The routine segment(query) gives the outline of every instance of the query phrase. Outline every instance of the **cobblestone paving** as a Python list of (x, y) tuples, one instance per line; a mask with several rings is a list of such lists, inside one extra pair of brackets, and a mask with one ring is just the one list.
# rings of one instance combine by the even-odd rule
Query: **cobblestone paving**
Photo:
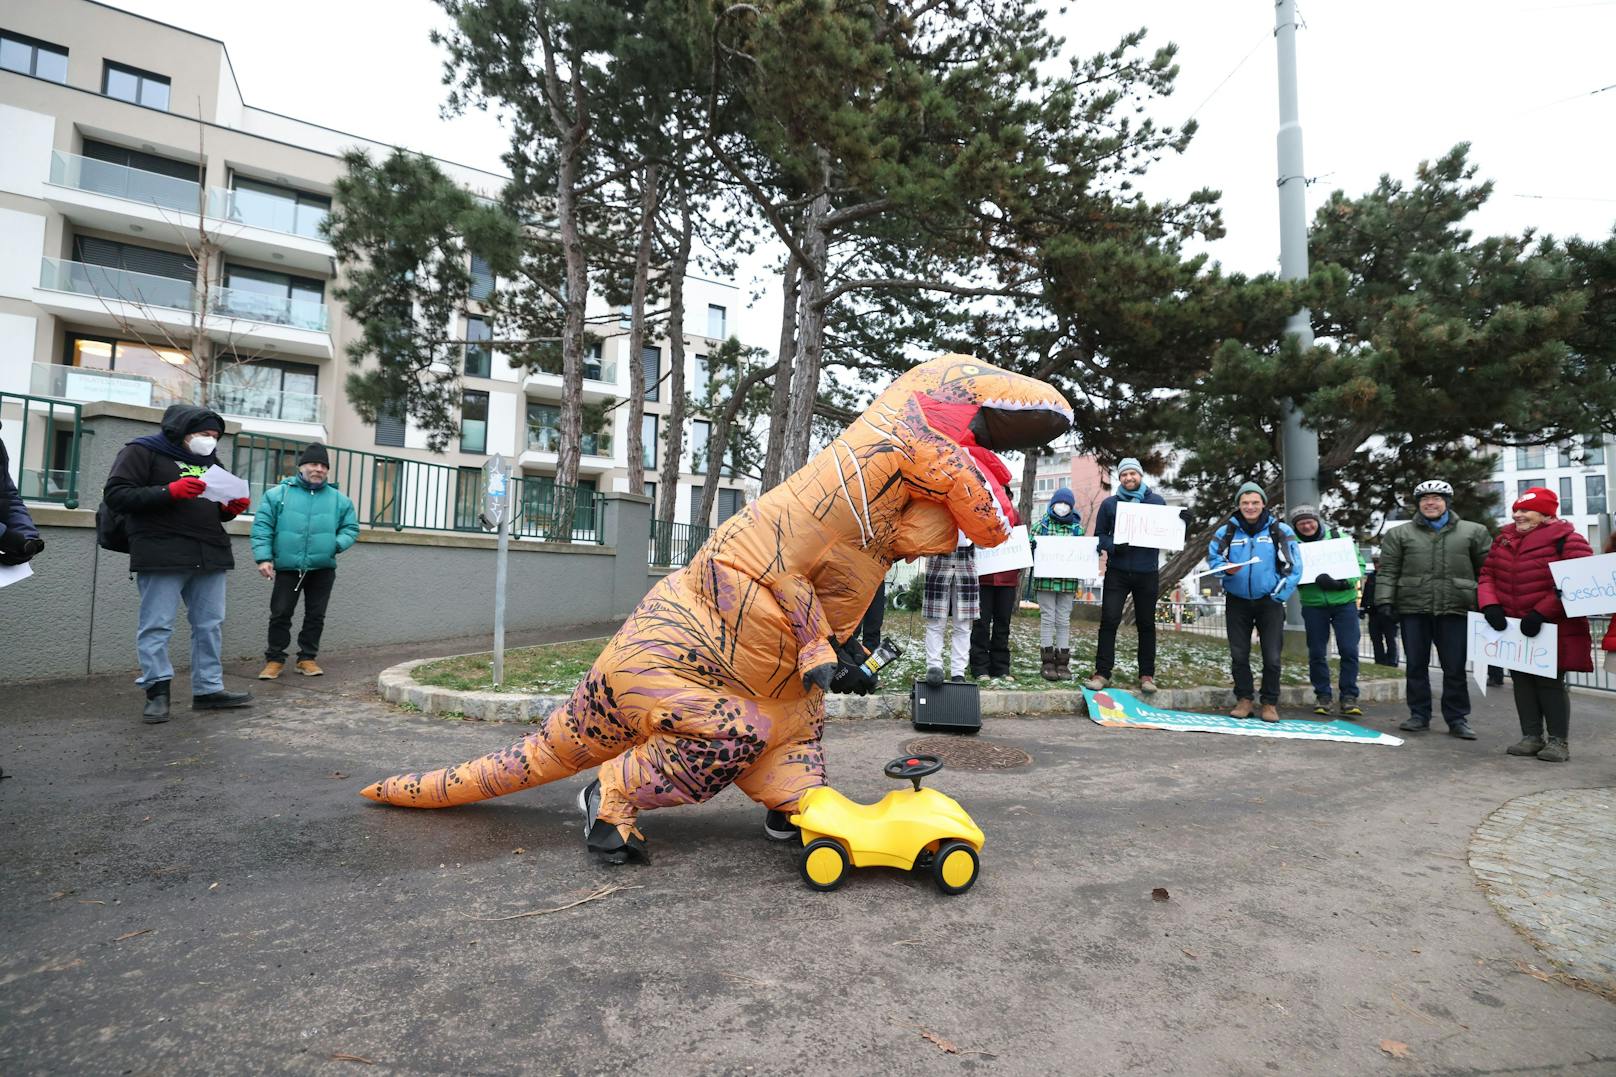
[(1469, 862), (1496, 909), (1565, 973), (1616, 999), (1616, 788), (1550, 790), (1516, 798), (1493, 812), (1475, 832), (1469, 848)]

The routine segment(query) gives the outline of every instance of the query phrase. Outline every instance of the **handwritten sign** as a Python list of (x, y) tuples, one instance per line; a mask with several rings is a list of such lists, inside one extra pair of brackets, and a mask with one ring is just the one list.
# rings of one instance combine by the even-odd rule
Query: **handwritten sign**
[(1172, 551), (1182, 550), (1186, 541), (1186, 528), (1177, 508), (1119, 500), (1116, 513), (1114, 543)]
[(1034, 563), (1026, 526), (1016, 526), (1008, 539), (998, 547), (988, 548), (978, 545), (975, 549), (976, 572), (981, 575), (1030, 567)]
[(1038, 538), (1033, 564), (1035, 578), (1085, 580), (1099, 578), (1098, 539), (1093, 537), (1073, 536), (1043, 536)]
[(1551, 562), (1549, 568), (1568, 616), (1585, 616), (1616, 612), (1616, 553), (1597, 556)]
[(1302, 583), (1312, 583), (1319, 574), (1326, 574), (1338, 580), (1357, 579), (1362, 573), (1355, 543), (1347, 537), (1299, 543), (1302, 556)]
[(1508, 618), (1506, 630), (1492, 630), (1481, 613), (1471, 612), (1468, 616), (1468, 657), (1472, 664), (1472, 675), (1482, 694), (1487, 694), (1486, 667), (1490, 665), (1551, 678), (1558, 673), (1558, 627), (1553, 624), (1544, 624), (1536, 636), (1529, 637), (1521, 633), (1519, 619)]

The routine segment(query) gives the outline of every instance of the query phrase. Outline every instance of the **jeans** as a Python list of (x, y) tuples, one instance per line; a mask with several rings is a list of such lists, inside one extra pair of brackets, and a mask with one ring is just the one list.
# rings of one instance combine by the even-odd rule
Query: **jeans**
[(1256, 629), (1259, 637), (1262, 662), (1261, 704), (1277, 704), (1279, 700), (1285, 609), (1284, 605), (1269, 598), (1249, 599), (1228, 595), (1226, 599), (1226, 622), (1231, 658), (1231, 669), (1237, 701), (1254, 699), (1253, 678), (1250, 662), (1252, 629)]
[(1115, 660), (1115, 641), (1126, 600), (1131, 596), (1134, 602), (1134, 617), (1138, 639), (1138, 670), (1140, 676), (1154, 676), (1156, 637), (1155, 611), (1159, 595), (1159, 572), (1138, 572), (1109, 568), (1104, 578), (1102, 594), (1102, 617), (1099, 631), (1095, 670), (1098, 675), (1110, 678)]
[(885, 582), (883, 580), (862, 619), (860, 627), (861, 642), (866, 650), (873, 652), (880, 645), (886, 600)]
[(1406, 672), (1407, 700), (1411, 717), (1430, 721), (1432, 714), (1432, 695), (1429, 673), (1431, 649), (1434, 642), (1443, 675), (1441, 706), (1443, 718), (1451, 726), (1454, 721), (1468, 718), (1470, 707), (1466, 672), (1468, 623), (1466, 615), (1404, 614), (1400, 620), (1407, 665)]
[(1340, 695), (1343, 700), (1357, 700), (1358, 688), (1360, 630), (1357, 605), (1353, 602), (1332, 606), (1301, 606), (1301, 612), (1305, 628), (1309, 658), (1309, 675), (1316, 698), (1328, 702), (1332, 696), (1327, 654), (1331, 633), (1333, 629), (1340, 659)]
[(1385, 617), (1372, 609), (1368, 615), (1368, 626), (1374, 651), (1374, 660), (1376, 664), (1392, 666), (1398, 665), (1398, 640), (1399, 628), (1396, 616)]
[(1513, 690), (1523, 737), (1542, 737), (1546, 727), (1548, 735), (1562, 739), (1569, 739), (1570, 696), (1563, 674), (1553, 677), (1546, 677), (1515, 671), (1512, 677)]
[(304, 620), (298, 639), (298, 661), (317, 657), (323, 631), (325, 614), (335, 577), (335, 569), (320, 569), (302, 573), (295, 571), (277, 571), (272, 595), (266, 661), (286, 661), (292, 622), (300, 591), (304, 598)]
[(1072, 612), (1075, 602), (1075, 593), (1040, 590), (1036, 592), (1040, 613), (1040, 646), (1068, 650)]
[(223, 690), (221, 654), (223, 622), (226, 610), (226, 573), (223, 569), (208, 571), (160, 571), (136, 573), (140, 600), (137, 640), (137, 653), (142, 672), (138, 684), (145, 685), (173, 680), (174, 671), (167, 651), (181, 600), (185, 605), (191, 632), (191, 678), (193, 695), (203, 695)]
[(1011, 671), (1011, 654), (1009, 645), (1011, 622), (1016, 606), (1019, 587), (982, 584), (980, 588), (980, 615), (973, 624), (970, 639), (970, 666), (975, 673), (992, 677), (1008, 676)]
[(952, 622), (953, 627), (950, 642), (950, 676), (963, 676), (966, 672), (969, 660), (971, 619), (963, 617), (951, 618), (925, 618), (925, 643), (928, 668), (941, 667), (945, 626)]

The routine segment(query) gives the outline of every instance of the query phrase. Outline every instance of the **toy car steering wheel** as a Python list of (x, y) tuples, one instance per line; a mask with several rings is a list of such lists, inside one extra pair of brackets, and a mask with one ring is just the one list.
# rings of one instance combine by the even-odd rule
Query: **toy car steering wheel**
[(897, 758), (886, 764), (882, 771), (887, 777), (899, 780), (907, 779), (912, 781), (916, 791), (920, 791), (921, 785), (920, 779), (940, 771), (943, 766), (941, 759), (934, 755), (921, 754)]

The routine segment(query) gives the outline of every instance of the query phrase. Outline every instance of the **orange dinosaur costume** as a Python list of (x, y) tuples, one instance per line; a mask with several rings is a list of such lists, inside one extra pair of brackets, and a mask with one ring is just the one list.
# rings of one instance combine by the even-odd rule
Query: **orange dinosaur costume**
[(836, 642), (850, 638), (892, 562), (955, 549), (958, 530), (980, 546), (997, 546), (1009, 537), (1008, 473), (993, 451), (1041, 446), (1070, 429), (1072, 409), (1051, 386), (959, 355), (946, 355), (917, 366), (899, 378), (809, 464), (722, 525), (688, 565), (656, 584), (612, 639), (568, 701), (518, 743), (451, 768), (389, 777), (362, 790), (370, 799), (407, 807), (450, 807), (540, 785), (598, 765), (598, 785), (586, 789), (588, 847), (619, 863), (625, 849), (645, 859), (643, 838), (633, 826), (639, 810), (705, 801), (732, 782), (771, 811), (789, 813), (806, 790), (826, 783), (821, 734), (824, 689), (838, 670)]

